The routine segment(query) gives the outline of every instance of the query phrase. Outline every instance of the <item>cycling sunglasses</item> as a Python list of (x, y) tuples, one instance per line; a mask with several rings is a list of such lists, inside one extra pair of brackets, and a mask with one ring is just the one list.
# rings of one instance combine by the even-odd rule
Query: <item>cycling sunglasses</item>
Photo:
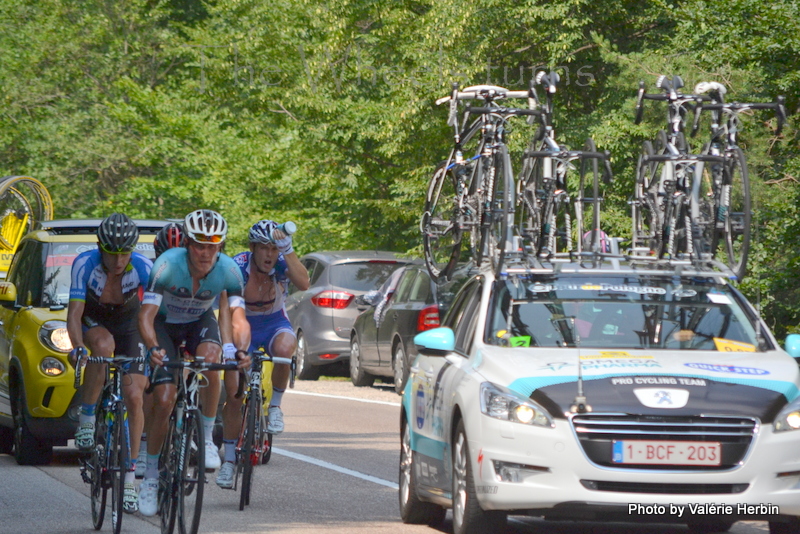
[(197, 233), (192, 233), (189, 237), (193, 240), (199, 243), (203, 243), (218, 244), (223, 241), (223, 236), (219, 235), (209, 235)]
[(102, 251), (108, 253), (108, 254), (119, 255), (133, 253), (135, 246), (122, 247), (110, 249), (105, 246), (101, 243), (97, 243)]

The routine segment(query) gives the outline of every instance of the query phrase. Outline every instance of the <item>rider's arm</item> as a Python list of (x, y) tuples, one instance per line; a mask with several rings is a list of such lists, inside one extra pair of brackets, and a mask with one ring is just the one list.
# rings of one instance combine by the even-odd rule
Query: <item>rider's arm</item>
[(287, 271), (286, 275), (294, 286), (299, 290), (307, 290), (310, 284), (308, 272), (305, 266), (300, 261), (295, 252), (291, 252), (283, 256), (287, 266)]
[[(154, 326), (154, 321), (160, 306), (153, 304), (142, 304), (138, 318), (139, 331), (146, 349), (150, 349), (159, 345)], [(150, 355), (153, 365), (161, 365), (165, 353), (162, 349), (161, 351), (154, 351)]]
[[(74, 349), (85, 347), (83, 339), (82, 326), (82, 318), (85, 307), (85, 302), (80, 300), (70, 300), (68, 305), (67, 318), (67, 329), (70, 340)], [(72, 362), (73, 366), (77, 362)]]

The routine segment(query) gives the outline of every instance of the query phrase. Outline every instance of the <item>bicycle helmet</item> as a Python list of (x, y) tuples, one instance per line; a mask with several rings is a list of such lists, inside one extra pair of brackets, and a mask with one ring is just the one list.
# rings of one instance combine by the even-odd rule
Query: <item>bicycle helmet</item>
[(156, 256), (159, 256), (168, 249), (182, 246), (183, 242), (184, 232), (182, 225), (177, 223), (171, 222), (160, 229), (156, 235), (154, 242), (154, 247)]
[(97, 235), (100, 247), (104, 251), (110, 253), (129, 253), (133, 251), (137, 243), (139, 235), (139, 231), (134, 221), (124, 214), (118, 213), (113, 213), (101, 222), (97, 230)]
[(227, 224), (224, 218), (218, 213), (212, 210), (205, 209), (201, 209), (192, 212), (185, 216), (184, 225), (185, 236), (199, 243), (207, 243), (220, 244), (225, 241), (227, 234)]
[(272, 232), (278, 227), (277, 223), (271, 220), (261, 220), (252, 226), (249, 233), (249, 242), (254, 243), (269, 244), (275, 242), (272, 236)]

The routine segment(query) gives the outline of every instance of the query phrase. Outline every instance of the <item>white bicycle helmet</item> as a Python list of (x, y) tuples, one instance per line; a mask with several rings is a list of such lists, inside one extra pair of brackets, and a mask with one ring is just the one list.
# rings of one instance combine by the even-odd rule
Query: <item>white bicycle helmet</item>
[(204, 209), (200, 209), (187, 214), (184, 221), (185, 236), (199, 243), (205, 243), (220, 244), (224, 242), (227, 236), (227, 223), (223, 217), (218, 213), (212, 210)]
[(277, 223), (271, 220), (261, 220), (252, 226), (249, 233), (249, 242), (254, 243), (269, 244), (275, 242), (272, 236), (272, 232), (278, 227)]

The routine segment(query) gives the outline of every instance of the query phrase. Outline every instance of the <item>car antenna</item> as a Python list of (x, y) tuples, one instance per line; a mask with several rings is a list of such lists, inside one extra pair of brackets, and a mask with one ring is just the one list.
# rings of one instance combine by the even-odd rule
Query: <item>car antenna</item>
[(573, 402), (570, 406), (570, 413), (587, 413), (592, 411), (592, 407), (588, 403), (583, 390), (583, 386), (580, 335), (575, 324), (576, 316), (566, 316), (553, 320), (553, 321), (565, 324), (569, 330), (570, 335), (577, 350), (577, 355), (578, 359), (577, 364), (578, 374), (577, 381), (578, 389), (577, 394)]
[(580, 335), (575, 325), (575, 317), (573, 316), (568, 318), (571, 324), (578, 355), (577, 367), (578, 373), (578, 379), (577, 381), (578, 389), (576, 397), (570, 407), (570, 412), (575, 413), (584, 413), (591, 412), (592, 408), (588, 403), (583, 390), (582, 365), (580, 339)]

